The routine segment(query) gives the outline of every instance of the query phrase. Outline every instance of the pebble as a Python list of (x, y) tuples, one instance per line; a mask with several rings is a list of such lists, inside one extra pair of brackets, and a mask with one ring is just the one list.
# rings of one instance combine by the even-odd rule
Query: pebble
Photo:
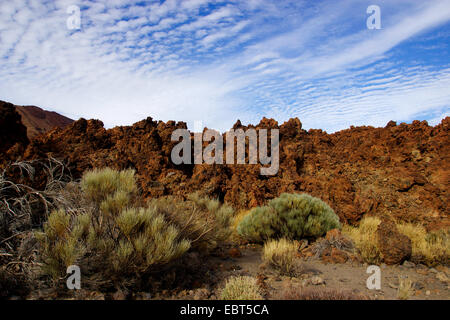
[(325, 283), (325, 282), (321, 277), (317, 276), (313, 276), (310, 280), (309, 282), (313, 285), (320, 285)]
[(403, 266), (407, 268), (414, 268), (416, 265), (413, 263), (409, 261), (404, 260), (406, 261), (403, 262)]
[(424, 284), (420, 282), (415, 282), (414, 284), (414, 288), (417, 290), (422, 290), (424, 288)]

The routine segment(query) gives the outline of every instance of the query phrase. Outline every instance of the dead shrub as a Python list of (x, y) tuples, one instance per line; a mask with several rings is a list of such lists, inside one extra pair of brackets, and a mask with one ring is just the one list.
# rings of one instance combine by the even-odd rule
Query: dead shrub
[(29, 288), (34, 286), (35, 258), (36, 241), (31, 230), (42, 225), (49, 215), (50, 211), (66, 203), (66, 199), (60, 193), (71, 180), (71, 175), (64, 163), (52, 158), (44, 160), (26, 161), (16, 162), (5, 166), (0, 173), (0, 274), (0, 292), (3, 297), (14, 295), (22, 296)]

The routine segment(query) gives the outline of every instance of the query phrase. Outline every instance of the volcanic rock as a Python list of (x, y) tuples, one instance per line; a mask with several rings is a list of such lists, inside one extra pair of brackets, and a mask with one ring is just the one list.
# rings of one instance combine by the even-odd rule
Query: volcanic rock
[[(330, 134), (320, 130), (304, 130), (299, 119), (292, 119), (280, 125), (273, 119), (264, 119), (256, 126), (243, 126), (240, 122), (234, 125), (244, 129), (280, 129), (280, 169), (275, 176), (260, 176), (261, 165), (196, 165), (190, 164), (176, 165), (171, 162), (171, 150), (178, 142), (170, 141), (173, 130), (186, 128), (186, 123), (170, 121), (166, 123), (148, 118), (133, 125), (106, 130), (101, 121), (80, 119), (64, 128), (57, 128), (36, 137), (27, 145), (23, 127), (15, 120), (16, 125), (1, 133), (2, 150), (11, 149), (13, 143), (19, 142), (26, 150), (17, 149), (12, 153), (16, 159), (23, 158), (28, 160), (41, 159), (50, 156), (63, 160), (76, 180), (85, 170), (96, 167), (132, 168), (136, 170), (142, 196), (146, 199), (168, 195), (178, 195), (182, 197), (195, 191), (228, 202), (238, 209), (247, 209), (263, 204), (285, 192), (308, 193), (325, 201), (333, 208), (343, 223), (355, 224), (366, 214), (389, 212), (396, 220), (422, 223), (429, 229), (436, 229), (450, 226), (449, 209), (450, 142), (449, 131), (450, 118), (446, 117), (439, 125), (432, 127), (424, 121), (397, 125), (392, 122), (384, 128), (356, 127)], [(0, 163), (6, 159), (3, 152), (0, 156)]]
[(376, 232), (377, 238), (377, 244), (383, 258), (383, 260), (387, 265), (391, 265), (400, 264), (411, 257), (412, 251), (412, 247), (411, 240), (407, 236), (400, 233), (397, 228), (394, 222), (386, 220), (382, 220), (378, 227)]

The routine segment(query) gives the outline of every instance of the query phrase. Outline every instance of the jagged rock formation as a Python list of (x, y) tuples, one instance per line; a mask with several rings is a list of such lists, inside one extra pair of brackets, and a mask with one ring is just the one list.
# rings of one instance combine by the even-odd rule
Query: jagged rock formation
[(25, 148), (29, 142), (27, 135), (27, 129), (21, 121), (21, 116), (17, 113), (14, 105), (1, 101), (0, 102), (0, 164), (3, 161), (7, 161), (15, 157), (15, 155), (23, 153)]
[(101, 121), (80, 119), (63, 129), (57, 128), (32, 140), (25, 151), (16, 150), (16, 158), (35, 159), (51, 156), (62, 159), (68, 164), (74, 177), (79, 177), (87, 168), (108, 166), (119, 169), (131, 167), (137, 170), (142, 193), (147, 198), (173, 194), (182, 196), (198, 190), (206, 194), (229, 202), (238, 208), (248, 208), (262, 204), (284, 192), (307, 192), (326, 201), (346, 223), (356, 223), (363, 215), (388, 213), (393, 217), (404, 221), (421, 222), (431, 229), (450, 225), (448, 196), (450, 169), (449, 130), (450, 118), (444, 119), (441, 124), (431, 128), (425, 121), (397, 125), (391, 121), (385, 128), (357, 127), (331, 134), (318, 130), (303, 131), (300, 119), (292, 119), (280, 126), (274, 119), (264, 119), (256, 126), (242, 127), (239, 121), (234, 128), (278, 128), (280, 132), (280, 170), (276, 176), (260, 176), (260, 165), (174, 165), (170, 158), (172, 148), (176, 143), (171, 141), (171, 133), (178, 128), (187, 128), (184, 122), (157, 122), (149, 118), (131, 126), (106, 130)]

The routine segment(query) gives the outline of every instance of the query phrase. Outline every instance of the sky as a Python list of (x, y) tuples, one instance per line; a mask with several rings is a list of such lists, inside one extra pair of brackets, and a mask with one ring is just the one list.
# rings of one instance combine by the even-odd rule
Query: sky
[[(274, 118), (280, 123), (297, 116), (305, 129), (314, 128), (334, 132), (355, 125), (385, 126), (388, 121), (407, 122), (426, 119), (433, 126), (450, 114), (450, 0), (368, 0), (321, 1), (317, 0), (234, 0), (230, 1), (182, 0), (149, 1), (135, 0), (0, 0), (0, 99), (20, 105), (36, 105), (72, 118), (101, 119), (108, 128), (118, 125), (128, 125), (149, 117), (164, 121), (173, 120), (186, 122), (191, 129), (197, 124), (222, 131), (229, 129), (239, 118), (243, 124), (258, 124), (262, 117)], [(367, 10), (376, 5), (379, 11)], [(374, 21), (380, 24), (373, 29)]]

